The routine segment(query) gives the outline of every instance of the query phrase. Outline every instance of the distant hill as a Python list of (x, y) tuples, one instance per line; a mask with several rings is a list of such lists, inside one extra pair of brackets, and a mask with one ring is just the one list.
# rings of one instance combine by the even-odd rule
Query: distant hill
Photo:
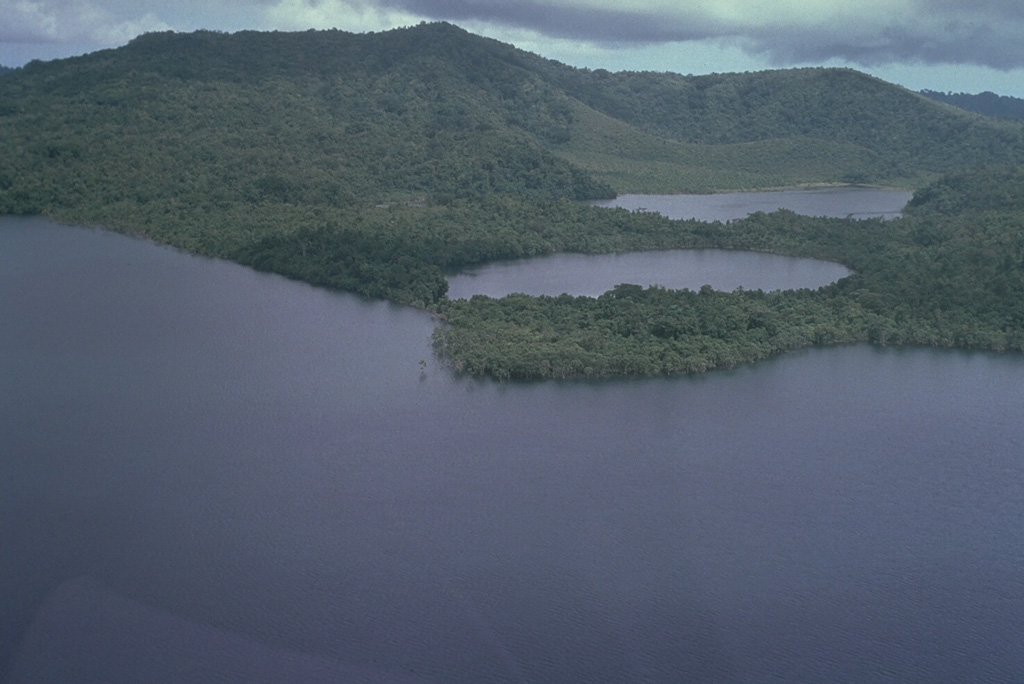
[(922, 89), (921, 94), (931, 99), (953, 105), (962, 109), (990, 116), (1024, 120), (1024, 99), (1000, 95), (987, 91), (977, 94), (940, 92)]
[[(693, 160), (706, 156), (705, 168), (717, 178), (725, 168), (737, 176), (753, 172), (764, 174), (772, 167), (784, 178), (805, 180), (896, 183), (977, 163), (989, 161), (993, 153), (1007, 162), (1020, 160), (1021, 127), (999, 125), (936, 108), (934, 104), (902, 88), (855, 71), (843, 69), (799, 69), (768, 72), (685, 77), (672, 74), (583, 72), (561, 81), (566, 91), (592, 108), (649, 135), (683, 144), (662, 149)], [(642, 156), (622, 145), (620, 157)], [(1007, 145), (1005, 152), (996, 152), (993, 146)]]
[[(916, 215), (936, 213), (950, 215), (971, 211), (975, 212), (994, 211), (1024, 217), (1024, 168), (989, 168), (948, 175), (917, 191), (905, 208), (906, 213)], [(1024, 234), (1019, 234), (1016, 240), (1024, 242)]]
[(0, 207), (8, 211), (127, 198), (143, 201), (164, 197), (345, 206), (375, 204), (396, 197), (423, 197), (435, 201), (503, 193), (540, 197), (596, 198), (626, 191), (701, 191), (849, 182), (916, 186), (947, 171), (981, 163), (1024, 162), (1024, 128), (955, 111), (901, 88), (851, 70), (809, 69), (693, 77), (653, 73), (613, 73), (572, 68), (444, 23), (372, 34), (336, 32), (146, 34), (124, 47), (70, 59), (30, 64), (3, 79), (0, 113), (4, 144), (11, 151), (0, 164)]

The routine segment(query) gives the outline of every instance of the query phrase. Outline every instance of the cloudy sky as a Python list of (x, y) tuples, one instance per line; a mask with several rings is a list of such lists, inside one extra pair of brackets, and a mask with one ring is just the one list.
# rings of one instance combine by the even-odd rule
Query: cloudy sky
[(16, 67), (32, 59), (53, 59), (121, 45), (140, 33), (161, 30), (299, 30), (330, 27), (357, 32), (381, 30), (443, 19), (558, 61), (589, 68), (668, 71), (688, 74), (757, 70), (804, 65), (849, 66), (911, 88), (973, 93), (985, 90), (1024, 98), (1024, 0), (0, 0), (0, 64)]

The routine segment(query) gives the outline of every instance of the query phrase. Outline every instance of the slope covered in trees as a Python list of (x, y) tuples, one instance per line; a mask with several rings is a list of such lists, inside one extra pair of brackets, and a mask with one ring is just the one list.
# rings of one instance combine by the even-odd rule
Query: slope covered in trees
[[(656, 138), (676, 143), (681, 156), (708, 156), (705, 168), (775, 171), (783, 183), (823, 181), (920, 185), (930, 174), (945, 173), (981, 163), (1021, 163), (1022, 127), (1013, 122), (998, 123), (966, 112), (945, 109), (915, 93), (852, 70), (815, 68), (691, 77), (657, 73), (557, 72), (551, 79), (590, 108)], [(580, 136), (569, 147), (570, 157), (599, 172), (603, 169), (575, 152), (593, 136)], [(743, 184), (738, 177), (728, 186), (733, 187)], [(619, 156), (631, 156), (627, 148)]]
[(473, 54), (436, 56), (437, 46), (426, 32), (409, 30), (373, 37), (334, 32), (299, 34), (150, 34), (124, 47), (65, 61), (31, 65), (3, 80), (2, 128), (7, 156), (0, 178), (10, 212), (109, 204), (121, 200), (143, 203), (172, 197), (189, 204), (211, 200), (337, 206), (370, 206), (388, 198), (427, 194), (432, 200), (497, 193), (582, 199), (611, 195), (611, 191), (549, 152), (543, 143), (567, 125), (563, 112), (552, 110), (553, 98), (504, 97), (493, 82), (480, 87)]
[(968, 111), (975, 112), (989, 116), (1017, 119), (1024, 119), (1024, 99), (1002, 95), (987, 91), (976, 94), (943, 92), (922, 89), (921, 94), (931, 99), (947, 103)]
[(811, 69), (688, 77), (671, 74), (589, 71), (568, 67), (444, 23), (373, 34), (339, 32), (147, 34), (122, 47), (68, 60), (30, 64), (5, 76), (0, 84), (0, 123), (6, 152), (0, 171), (2, 211), (38, 211), (175, 197), (188, 204), (206, 200), (362, 206), (393, 198), (425, 196), (433, 202), (498, 193), (583, 199), (637, 190), (702, 191), (830, 182), (868, 182), (917, 186), (937, 175), (979, 163), (1024, 163), (1024, 126), (959, 112), (882, 81), (849, 70)]

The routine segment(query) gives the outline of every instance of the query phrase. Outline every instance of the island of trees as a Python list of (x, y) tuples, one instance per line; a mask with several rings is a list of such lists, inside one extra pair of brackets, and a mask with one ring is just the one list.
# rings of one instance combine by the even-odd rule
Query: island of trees
[[(445, 319), (435, 333), (435, 348), (458, 371), (503, 379), (696, 372), (751, 361), (803, 346), (859, 342), (948, 346), (1020, 352), (1024, 341), (1024, 123), (962, 111), (851, 70), (813, 69), (693, 77), (651, 73), (612, 73), (571, 68), (442, 23), (359, 36), (341, 32), (148, 34), (119, 49), (19, 68), (0, 77), (0, 213), (39, 214), (148, 236), (158, 241), (324, 286), (419, 306)], [(570, 251), (599, 252), (693, 247), (749, 249), (839, 261), (855, 273), (824, 289), (781, 292), (646, 289), (625, 283), (598, 297), (526, 297), (448, 299), (445, 273), (489, 261)], [(592, 208), (582, 201), (627, 192), (694, 192), (844, 183), (918, 188), (902, 219), (854, 221), (803, 217), (783, 211), (724, 224), (674, 221), (654, 214)]]

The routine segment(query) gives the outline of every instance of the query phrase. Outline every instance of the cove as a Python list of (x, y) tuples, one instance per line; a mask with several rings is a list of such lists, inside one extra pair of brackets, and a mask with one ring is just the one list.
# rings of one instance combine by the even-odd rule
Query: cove
[(708, 682), (913, 682), (1014, 681), (1024, 669), (1024, 490), (1024, 357), (943, 350), (854, 347), (814, 349), (703, 376), (595, 382), (504, 384), (455, 377), (431, 361), (429, 338), (436, 321), (422, 311), (323, 290), (121, 235), (6, 216), (0, 224), (0, 679), (11, 684), (67, 681)]

